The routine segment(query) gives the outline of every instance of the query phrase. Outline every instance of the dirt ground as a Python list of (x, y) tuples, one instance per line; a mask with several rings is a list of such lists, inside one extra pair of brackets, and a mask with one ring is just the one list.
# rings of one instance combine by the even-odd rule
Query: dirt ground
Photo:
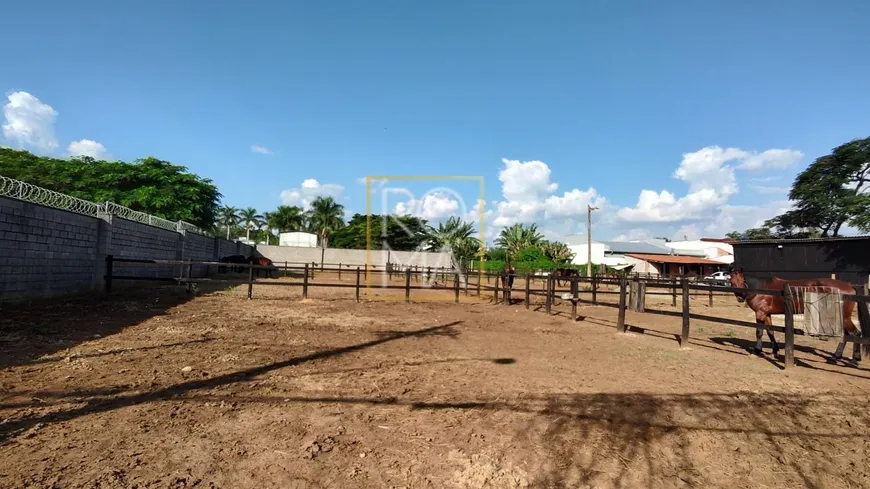
[[(616, 308), (580, 306), (580, 320), (571, 322), (567, 303), (558, 304), (550, 317), (536, 300), (527, 311), (518, 292), (509, 307), (470, 295), (453, 304), (453, 291), (413, 291), (408, 305), (401, 290), (371, 291), (357, 304), (350, 289), (312, 287), (303, 302), (300, 288), (256, 284), (253, 301), (245, 299), (246, 287), (202, 285), (196, 295), (168, 287), (116, 291), (112, 297), (56, 301), (4, 309), (0, 326), (0, 487), (171, 488), (349, 488), (610, 488), (621, 487), (870, 488), (870, 359), (859, 365), (829, 360), (836, 343), (798, 336), (797, 367), (782, 371), (782, 359), (750, 357), (744, 349), (754, 340), (754, 330), (693, 320), (690, 346), (681, 350), (676, 340), (680, 317), (627, 312), (628, 334), (615, 333)], [(692, 299), (693, 312), (747, 320), (749, 311), (729, 296), (716, 297), (712, 309), (701, 295)], [(668, 295), (647, 300), (647, 306), (675, 312)], [(601, 295), (600, 300), (616, 302), (616, 295)], [(341, 281), (352, 284), (356, 277), (347, 273)]]

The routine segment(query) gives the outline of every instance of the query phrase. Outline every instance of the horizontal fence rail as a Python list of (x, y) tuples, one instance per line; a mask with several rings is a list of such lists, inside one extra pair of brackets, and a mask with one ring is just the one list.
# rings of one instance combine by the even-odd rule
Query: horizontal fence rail
[[(270, 265), (206, 261), (118, 258), (108, 255), (106, 261), (105, 290), (110, 291), (115, 280), (172, 282), (188, 286), (201, 283), (222, 283), (247, 284), (247, 298), (252, 298), (254, 284), (302, 288), (302, 299), (308, 298), (309, 288), (342, 288), (355, 289), (355, 298), (359, 302), (361, 289), (370, 287), (369, 276), (384, 278), (404, 278), (404, 284), (375, 284), (372, 288), (405, 291), (404, 300), (410, 303), (411, 291), (426, 290), (453, 291), (454, 301), (458, 303), (461, 289), (467, 296), (471, 288), (480, 299), (489, 294), (495, 304), (513, 305), (513, 294), (519, 294), (526, 309), (531, 307), (531, 297), (544, 297), (543, 308), (549, 316), (557, 300), (571, 305), (571, 319), (577, 319), (577, 307), (580, 303), (618, 308), (617, 331), (626, 332), (625, 312), (630, 308), (634, 311), (682, 318), (682, 328), (678, 343), (686, 347), (690, 336), (690, 323), (692, 319), (755, 329), (762, 328), (785, 334), (785, 368), (794, 365), (794, 335), (807, 335), (802, 329), (795, 328), (791, 289), (778, 290), (742, 288), (713, 283), (693, 283), (685, 277), (678, 279), (647, 278), (622, 276), (616, 279), (608, 276), (583, 276), (561, 277), (553, 274), (519, 273), (508, 274), (437, 267), (408, 266), (394, 267), (367, 265), (327, 264), (278, 262)], [(752, 322), (690, 312), (690, 297), (694, 291), (699, 296), (707, 295), (712, 308), (714, 294), (721, 296), (736, 294), (784, 297), (786, 305), (785, 326), (767, 325)], [(116, 267), (122, 264), (146, 264), (177, 267), (177, 277), (150, 277), (116, 274)], [(215, 266), (228, 271), (234, 269), (248, 272), (246, 278), (192, 278), (191, 271), (193, 266)], [(671, 306), (677, 307), (681, 298), (681, 310), (646, 309), (643, 300), (634, 295), (672, 296)], [(337, 274), (340, 281), (343, 274), (355, 277), (354, 283), (314, 282), (315, 277), (325, 273)], [(870, 304), (870, 295), (842, 294), (842, 301)], [(301, 277), (298, 281), (263, 280), (258, 277), (262, 271), (270, 278), (274, 274)], [(517, 288), (504, 286), (503, 278), (524, 279), (524, 286)], [(870, 345), (870, 338), (845, 336), (842, 341)], [(601, 301), (599, 297), (618, 295), (616, 302)], [(647, 289), (667, 289), (667, 292), (648, 292)], [(416, 285), (423, 279), (431, 282), (424, 285)], [(862, 330), (870, 326), (862, 324)]]

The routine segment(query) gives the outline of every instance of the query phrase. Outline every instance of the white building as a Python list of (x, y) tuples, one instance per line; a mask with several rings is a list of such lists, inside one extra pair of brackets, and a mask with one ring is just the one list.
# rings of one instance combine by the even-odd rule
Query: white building
[(279, 234), (279, 246), (308, 247), (317, 247), (317, 235), (303, 232), (288, 232)]
[[(578, 265), (585, 265), (588, 260), (588, 243), (585, 235), (572, 235), (566, 237), (565, 241), (567, 246), (574, 254), (571, 264)], [(607, 264), (605, 258), (605, 253), (606, 247), (602, 242), (592, 241), (592, 255), (591, 260), (593, 264)]]

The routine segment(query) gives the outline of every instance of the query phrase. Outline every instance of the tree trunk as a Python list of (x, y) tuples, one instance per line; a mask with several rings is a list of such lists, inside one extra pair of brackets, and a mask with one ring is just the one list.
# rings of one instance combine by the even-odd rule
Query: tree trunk
[(247, 226), (246, 227), (246, 241), (250, 242), (250, 225), (249, 225)]
[(843, 223), (844, 222), (840, 222), (838, 223), (837, 223), (833, 231), (832, 237), (836, 237), (839, 235), (839, 231)]
[(231, 226), (227, 225), (227, 230), (226, 239), (229, 240), (230, 238), (230, 227)]

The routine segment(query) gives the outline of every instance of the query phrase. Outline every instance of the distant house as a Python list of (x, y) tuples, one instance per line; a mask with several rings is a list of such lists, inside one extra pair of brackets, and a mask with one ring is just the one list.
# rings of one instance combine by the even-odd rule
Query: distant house
[[(725, 250), (715, 251), (706, 248), (719, 248), (714, 245), (710, 246), (698, 244), (674, 247), (662, 240), (628, 241), (606, 241), (594, 240), (592, 244), (592, 264), (603, 264), (608, 267), (620, 269), (630, 269), (634, 272), (661, 276), (698, 275), (707, 275), (725, 267), (728, 262), (709, 258), (708, 254), (717, 255)], [(566, 243), (575, 255), (571, 263), (582, 266), (587, 263), (587, 254), (588, 246), (585, 235), (574, 235), (566, 237)]]
[(724, 240), (713, 239), (709, 238), (703, 238), (698, 240), (682, 241), (674, 241), (665, 243), (666, 246), (674, 250), (676, 254), (683, 255), (692, 254), (692, 252), (703, 252), (705, 258), (722, 264), (729, 265), (734, 262), (734, 251), (733, 246)]

